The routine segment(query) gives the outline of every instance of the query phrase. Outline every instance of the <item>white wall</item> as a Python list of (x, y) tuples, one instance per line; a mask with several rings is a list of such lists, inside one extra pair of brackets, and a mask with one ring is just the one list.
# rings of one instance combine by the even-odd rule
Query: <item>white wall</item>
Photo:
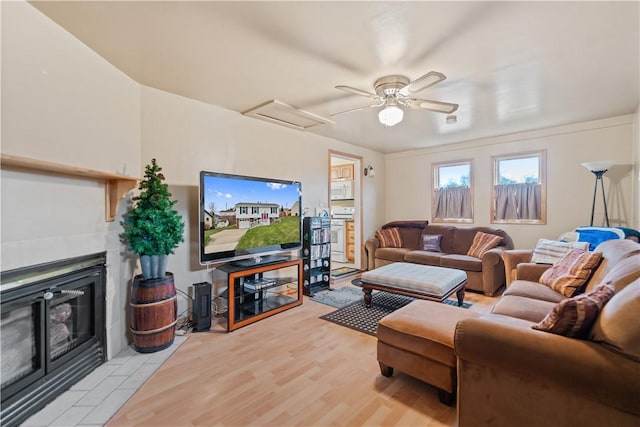
[[(2, 153), (133, 176), (140, 176), (140, 86), (25, 2), (2, 2)], [(119, 218), (110, 223), (105, 222), (105, 186), (97, 181), (3, 169), (1, 173), (1, 225), (2, 241), (0, 257), (0, 271), (92, 253), (106, 251), (108, 260), (107, 291), (108, 352), (111, 357), (125, 346), (127, 290), (131, 269), (127, 260), (122, 257)]]
[[(198, 178), (201, 170), (295, 180), (301, 181), (303, 190), (303, 207), (312, 215), (316, 207), (328, 206), (328, 191), (329, 149), (363, 157), (365, 164), (383, 165), (383, 154), (324, 137), (267, 123), (235, 112), (147, 87), (142, 87), (142, 159), (145, 164), (155, 157), (162, 168), (171, 192), (178, 203), (176, 207), (185, 220), (185, 242), (179, 246), (169, 262), (169, 270), (175, 274), (177, 286), (186, 292), (191, 284), (203, 281), (212, 282), (212, 273), (198, 264)], [(366, 213), (363, 226), (365, 236), (373, 235), (377, 226), (383, 219), (383, 195), (384, 173), (374, 179), (363, 180), (363, 208)], [(183, 310), (186, 302), (181, 299), (179, 311)]]
[(632, 149), (633, 153), (632, 157), (634, 166), (633, 171), (633, 177), (632, 181), (633, 193), (635, 196), (634, 202), (632, 205), (635, 220), (636, 228), (640, 228), (640, 104), (636, 109), (633, 118), (633, 128)]
[[(386, 202), (385, 221), (404, 219), (431, 219), (431, 163), (472, 158), (474, 163), (474, 225), (490, 225), (490, 211), (492, 176), (492, 156), (542, 149), (547, 149), (547, 225), (526, 225), (498, 224), (492, 225), (506, 230), (513, 239), (517, 248), (532, 248), (540, 237), (553, 238), (576, 227), (589, 224), (595, 177), (580, 163), (596, 160), (612, 160), (616, 165), (609, 170), (604, 179), (611, 225), (638, 228), (633, 206), (639, 202), (632, 190), (633, 148), (633, 115), (618, 117), (462, 143), (454, 145), (387, 155), (385, 160), (386, 174)], [(604, 211), (599, 189), (594, 225), (602, 225)]]
[[(154, 156), (163, 168), (178, 208), (187, 222), (185, 241), (170, 262), (170, 270), (174, 272), (177, 286), (186, 292), (192, 283), (211, 279), (211, 273), (197, 263), (197, 209), (198, 171), (209, 170), (301, 180), (303, 184), (303, 206), (308, 209), (328, 203), (328, 150), (333, 149), (363, 157), (366, 162), (382, 169), (383, 155), (331, 139), (272, 125), (230, 111), (138, 85), (26, 2), (1, 2), (2, 36), (2, 153), (139, 177)], [(112, 356), (127, 345), (128, 290), (135, 271), (135, 259), (120, 241), (122, 216), (134, 192), (122, 203), (115, 223), (104, 222), (104, 185), (99, 182), (54, 175), (2, 169), (2, 218), (1, 271), (106, 250), (108, 259), (107, 291), (108, 357)], [(372, 235), (383, 214), (382, 191), (384, 180), (382, 175), (364, 183), (364, 205), (368, 212), (363, 225), (365, 232)]]

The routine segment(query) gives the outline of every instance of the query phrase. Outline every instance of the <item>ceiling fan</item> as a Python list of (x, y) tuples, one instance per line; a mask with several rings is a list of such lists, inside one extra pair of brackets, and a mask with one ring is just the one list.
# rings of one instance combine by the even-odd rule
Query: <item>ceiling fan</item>
[(376, 102), (370, 105), (356, 108), (331, 114), (331, 116), (377, 107), (383, 107), (378, 116), (380, 123), (386, 126), (394, 126), (402, 121), (404, 113), (402, 107), (408, 107), (414, 109), (421, 109), (440, 113), (451, 114), (458, 109), (458, 104), (423, 99), (413, 98), (411, 94), (417, 93), (446, 79), (444, 74), (435, 71), (431, 71), (426, 74), (412, 81), (401, 75), (391, 75), (382, 77), (376, 80), (374, 84), (375, 94), (354, 87), (342, 85), (336, 86), (337, 89), (369, 98)]

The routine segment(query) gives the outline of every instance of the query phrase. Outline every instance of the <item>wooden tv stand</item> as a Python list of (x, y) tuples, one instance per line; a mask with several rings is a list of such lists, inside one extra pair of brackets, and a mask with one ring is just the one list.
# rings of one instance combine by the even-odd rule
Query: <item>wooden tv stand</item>
[(239, 266), (229, 263), (217, 268), (227, 275), (228, 313), (227, 331), (232, 331), (276, 314), (293, 307), (301, 305), (303, 301), (302, 292), (302, 259), (288, 259), (284, 261), (258, 265), (250, 267)]

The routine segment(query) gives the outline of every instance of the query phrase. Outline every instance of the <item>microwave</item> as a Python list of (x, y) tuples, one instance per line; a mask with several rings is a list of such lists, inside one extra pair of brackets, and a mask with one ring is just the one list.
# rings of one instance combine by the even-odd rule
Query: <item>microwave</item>
[(354, 197), (354, 181), (335, 181), (331, 183), (330, 200), (353, 199)]

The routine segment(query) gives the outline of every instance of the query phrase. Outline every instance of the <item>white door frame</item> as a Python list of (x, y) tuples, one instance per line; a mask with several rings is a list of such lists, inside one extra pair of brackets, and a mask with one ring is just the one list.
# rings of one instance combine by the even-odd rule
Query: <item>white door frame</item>
[[(333, 150), (328, 150), (328, 183), (327, 181), (328, 194), (330, 195), (331, 184), (331, 173), (332, 159), (337, 158), (347, 160), (354, 163), (354, 206), (356, 211), (354, 217), (355, 250), (354, 261), (355, 268), (363, 269), (364, 252), (363, 231), (362, 187), (363, 169), (362, 163), (364, 159), (360, 156), (349, 153)], [(327, 206), (331, 206), (330, 196)]]

